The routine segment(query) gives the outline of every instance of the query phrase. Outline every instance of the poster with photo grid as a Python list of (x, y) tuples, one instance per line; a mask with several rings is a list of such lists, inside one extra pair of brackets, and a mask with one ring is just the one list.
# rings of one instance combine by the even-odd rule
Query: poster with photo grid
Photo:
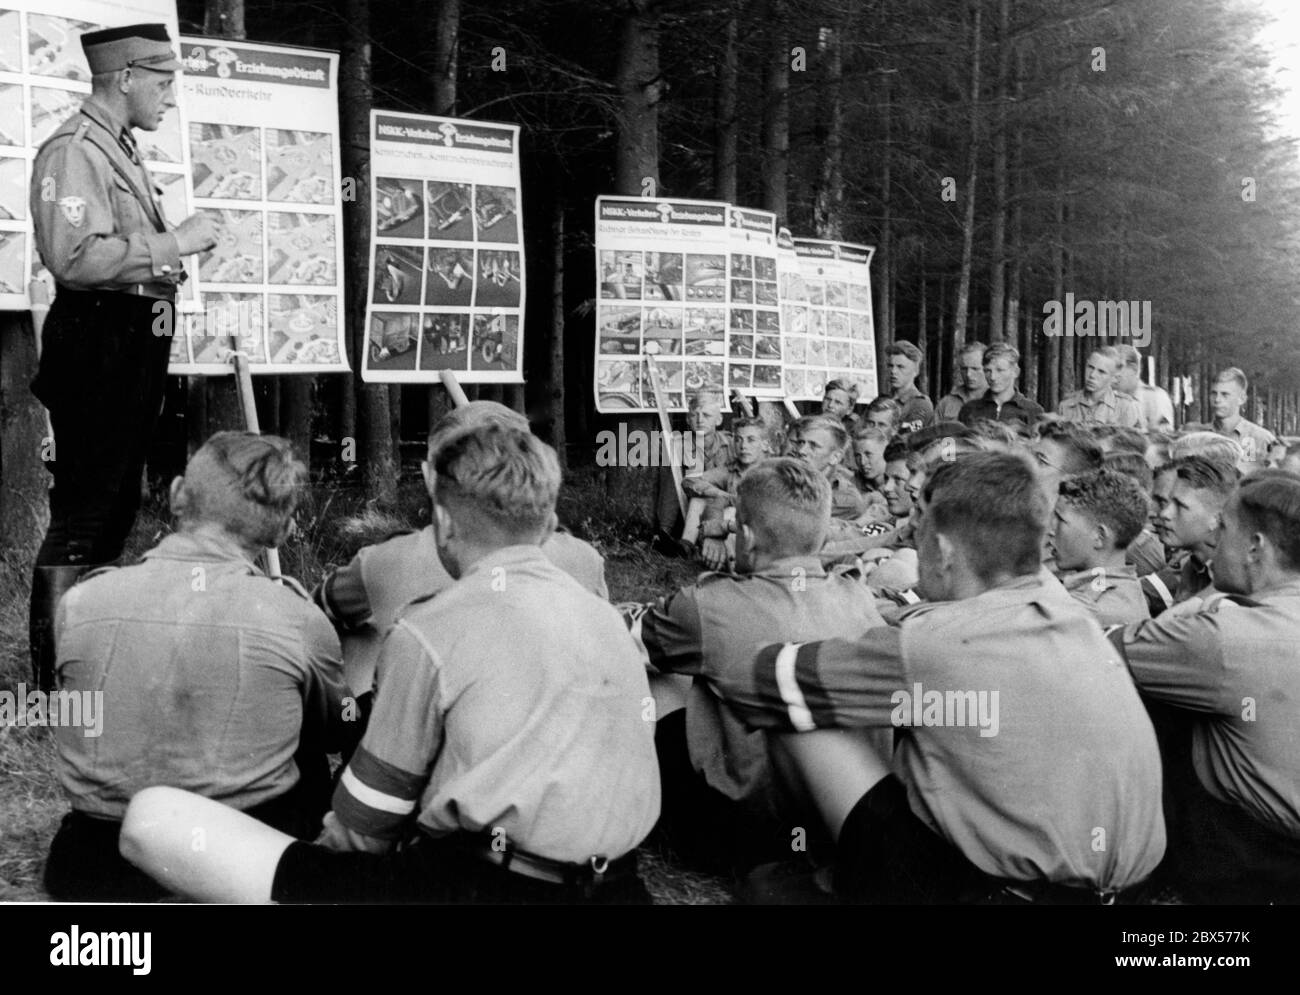
[(727, 388), (729, 309), (729, 205), (719, 202), (601, 196), (596, 200), (596, 244), (597, 286), (595, 388), (598, 412), (656, 411), (646, 356), (655, 355), (669, 410), (685, 410), (687, 393), (707, 387)]
[(232, 334), (249, 357), (252, 374), (311, 373), (348, 370), (343, 340), (342, 219), (336, 53), (223, 39), (183, 37), (180, 53), (186, 68), (181, 80), (181, 97), (186, 109), (191, 195), (196, 211), (209, 215), (218, 229), (218, 245), (197, 257), (201, 301), (193, 313), (182, 313), (181, 334), (173, 339), (171, 373), (226, 373)]
[(860, 402), (870, 401), (876, 394), (876, 364), (869, 266), (875, 249), (863, 245), (814, 239), (792, 238), (784, 228), (780, 234), (778, 256), (785, 349), (783, 383), (787, 400), (818, 400), (828, 379), (844, 378), (858, 385)]
[(363, 378), (373, 382), (437, 383), (441, 369), (451, 369), (462, 383), (522, 383), (525, 270), (522, 236), (518, 126), (381, 111), (371, 111), (372, 244)]
[[(39, 146), (76, 111), (91, 88), (91, 77), (80, 42), (81, 35), (104, 28), (137, 23), (165, 23), (173, 40), (178, 36), (175, 0), (0, 0), (0, 310), (28, 310), (28, 283), (35, 276), (47, 284), (52, 298), (55, 290), (53, 277), (43, 266), (34, 246), (28, 200), (33, 159)], [(188, 171), (188, 151), (182, 139), (183, 107), (166, 114), (158, 131), (134, 131), (142, 157), (160, 191), (165, 216), (173, 226), (190, 214), (185, 178)], [(191, 284), (186, 284), (181, 294), (195, 300)]]

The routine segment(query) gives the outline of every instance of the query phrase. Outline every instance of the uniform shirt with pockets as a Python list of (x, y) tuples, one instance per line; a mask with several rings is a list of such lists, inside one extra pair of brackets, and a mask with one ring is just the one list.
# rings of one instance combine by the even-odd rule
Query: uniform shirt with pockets
[(385, 639), (379, 663), (378, 691), (366, 733), (337, 787), (324, 841), (339, 848), (382, 850), (417, 827), (435, 837), (457, 832), (500, 833), (510, 845), (555, 861), (584, 862), (595, 855), (616, 859), (639, 845), (659, 815), (659, 775), (653, 740), (653, 706), (641, 654), (618, 612), (548, 560), (536, 545), (501, 548), (474, 563), (449, 589), (409, 606)]
[(1081, 391), (1073, 392), (1062, 399), (1058, 407), (1058, 412), (1065, 420), (1087, 425), (1098, 424), (1110, 424), (1146, 430), (1145, 416), (1135, 397), (1108, 388), (1099, 395), (1090, 399)]
[(1300, 840), (1300, 665), (1300, 585), (1299, 581), (1241, 598), (1221, 598), (1190, 615), (1168, 615), (1113, 631), (1112, 638), (1121, 649), (1143, 694), (1196, 714), (1192, 737), (1192, 760), (1200, 781), (1215, 798), (1238, 807), (1275, 831)]
[(882, 623), (870, 588), (840, 572), (827, 573), (815, 556), (784, 558), (753, 574), (704, 573), (697, 581), (635, 614), (634, 632), (638, 633), (656, 670), (693, 676), (686, 707), (686, 736), (691, 761), (712, 788), (737, 801), (752, 797), (768, 787), (769, 777), (764, 733), (748, 730), (729, 707), (722, 688), (748, 670), (758, 649), (773, 642), (835, 636), (853, 638)]
[(183, 532), (166, 537), (140, 564), (93, 575), (71, 589), (60, 603), (56, 618), (58, 672), (63, 690), (102, 692), (104, 723), (100, 737), (84, 737), (81, 729), (58, 729), (59, 778), (74, 810), (120, 820), (133, 793), (155, 784), (183, 788), (243, 810), (279, 796), (295, 785), (299, 775), (293, 758), (305, 723), (322, 732), (324, 749), (339, 750), (349, 729), (338, 639), (328, 621), (300, 592), (267, 579), (230, 541)]
[(134, 142), (125, 123), (115, 118), (93, 95), (84, 99), (81, 110), (55, 131), (38, 152), (33, 165), (31, 203), (36, 245), (42, 260), (60, 285), (79, 290), (100, 289), (114, 290), (137, 284), (151, 285), (157, 296), (170, 296), (183, 271), (176, 238), (167, 228), (151, 176), (137, 156), (134, 162), (127, 150)]
[[(1146, 878), (1159, 862), (1165, 849), (1160, 759), (1154, 731), (1132, 681), (1095, 618), (1044, 570), (959, 601), (920, 605), (904, 613), (899, 626), (870, 629), (862, 638), (765, 647), (742, 678), (724, 690), (748, 724), (773, 731), (803, 731), (818, 728), (900, 728), (892, 767), (906, 787), (912, 811), (986, 873), (1003, 878), (1119, 891)], [(921, 706), (936, 693), (941, 696), (940, 724), (928, 724)], [(921, 724), (906, 724), (920, 710)]]

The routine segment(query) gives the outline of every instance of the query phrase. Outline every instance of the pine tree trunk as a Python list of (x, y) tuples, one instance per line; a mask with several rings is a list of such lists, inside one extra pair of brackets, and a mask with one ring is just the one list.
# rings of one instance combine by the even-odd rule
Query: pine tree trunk
[(564, 354), (565, 332), (564, 283), (565, 261), (565, 229), (564, 200), (557, 180), (553, 185), (555, 196), (551, 227), (552, 255), (550, 364), (550, 380), (551, 444), (555, 448), (562, 471), (568, 467), (565, 415), (565, 369)]
[[(1001, 342), (1004, 336), (1005, 283), (1006, 271), (1005, 246), (1006, 235), (1008, 170), (1007, 161), (1007, 105), (1011, 58), (1011, 42), (1009, 28), (1010, 0), (999, 0), (998, 25), (997, 100), (993, 138), (993, 161), (992, 165), (993, 195), (990, 255), (989, 342)], [(1014, 323), (1009, 324), (1009, 336), (1013, 342), (1016, 336)]]
[(728, 6), (726, 23), (724, 28), (722, 57), (718, 66), (715, 91), (714, 194), (717, 199), (730, 202), (737, 201), (737, 170), (738, 138), (737, 95), (739, 66), (738, 53), (738, 12), (734, 0)]
[[(659, 101), (661, 92), (659, 51), (660, 7), (654, 0), (629, 0), (625, 7), (616, 80), (619, 100), (616, 176), (616, 194), (633, 197), (642, 196), (647, 188), (659, 189)], [(634, 507), (651, 518), (655, 504), (658, 471), (650, 468), (613, 468), (607, 472), (605, 479), (610, 503), (617, 507)], [(657, 426), (657, 417), (650, 415), (632, 415), (624, 418), (629, 431), (651, 432)]]
[(837, 27), (826, 31), (821, 56), (825, 66), (825, 74), (821, 88), (821, 109), (824, 152), (814, 202), (814, 228), (819, 237), (839, 241), (843, 236), (843, 108), (842, 104), (843, 68), (841, 33)]
[(778, 214), (778, 224), (788, 224), (789, 97), (790, 47), (786, 0), (767, 0), (768, 43), (765, 69), (762, 172), (763, 208)]
[(344, 175), (354, 179), (356, 199), (345, 206), (345, 240), (347, 295), (353, 351), (354, 387), (357, 393), (357, 458), (362, 461), (362, 479), (367, 498), (385, 505), (395, 504), (398, 467), (394, 464), (392, 435), (389, 426), (389, 406), (387, 385), (361, 383), (360, 366), (367, 344), (365, 309), (368, 288), (370, 221), (369, 112), (372, 102), (370, 32), (370, 0), (342, 0), (342, 16), (348, 27), (342, 42), (340, 65), (341, 144)]
[(965, 211), (963, 223), (963, 235), (961, 269), (956, 294), (953, 332), (955, 349), (965, 339), (970, 290), (974, 232), (978, 157), (981, 38), (982, 0), (974, 0), (971, 33), (972, 48), (969, 96), (969, 132), (965, 191)]

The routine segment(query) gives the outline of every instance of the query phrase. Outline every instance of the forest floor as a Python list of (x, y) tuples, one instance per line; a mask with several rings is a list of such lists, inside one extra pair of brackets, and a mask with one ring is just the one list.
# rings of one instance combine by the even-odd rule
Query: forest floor
[[(67, 807), (55, 776), (56, 757), (53, 734), (47, 729), (0, 725), (0, 901), (23, 902), (48, 900), (40, 884), (49, 844)], [(592, 542), (606, 558), (607, 579), (612, 601), (649, 600), (688, 581), (696, 574), (693, 565), (648, 551), (649, 523), (629, 510), (612, 506), (594, 474), (570, 474), (560, 498), (560, 518), (576, 533)], [(362, 546), (405, 528), (423, 527), (429, 520), (428, 502), (419, 484), (403, 485), (395, 511), (377, 512), (347, 488), (318, 487), (310, 505), (298, 511), (298, 531), (281, 549), (283, 569), (311, 588), (329, 566), (344, 563)], [(0, 563), (0, 691), (31, 680), (27, 642), (28, 566), (10, 561)], [(683, 868), (671, 851), (651, 840), (642, 851), (642, 873), (657, 904), (724, 904), (733, 900), (728, 881)], [(145, 504), (128, 544), (128, 561), (152, 546), (171, 528), (160, 492)]]

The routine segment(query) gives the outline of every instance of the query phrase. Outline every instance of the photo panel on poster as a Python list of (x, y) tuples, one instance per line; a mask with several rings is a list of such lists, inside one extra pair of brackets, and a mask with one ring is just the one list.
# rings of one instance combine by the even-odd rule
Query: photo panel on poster
[[(343, 340), (342, 217), (336, 53), (238, 40), (182, 37), (181, 54), (186, 67), (179, 86), (187, 112), (187, 149), (191, 163), (191, 198), (196, 208), (217, 221), (218, 246), (200, 257), (198, 311), (206, 316), (223, 294), (258, 291), (262, 298), (261, 350), (249, 362), (253, 374), (344, 371), (348, 369)], [(225, 373), (230, 367), (192, 344), (190, 364), (172, 364), (173, 373)], [(412, 305), (419, 304), (422, 257), (416, 256)]]
[[(522, 383), (522, 342), (526, 279), (520, 222), (518, 126), (381, 111), (371, 111), (371, 142), (373, 198), (371, 273), (367, 313), (372, 342), (363, 359), (362, 377), (375, 382), (436, 382), (440, 370), (453, 370), (465, 382)], [(399, 348), (411, 324), (414, 347)], [(397, 320), (410, 307), (413, 324)]]

